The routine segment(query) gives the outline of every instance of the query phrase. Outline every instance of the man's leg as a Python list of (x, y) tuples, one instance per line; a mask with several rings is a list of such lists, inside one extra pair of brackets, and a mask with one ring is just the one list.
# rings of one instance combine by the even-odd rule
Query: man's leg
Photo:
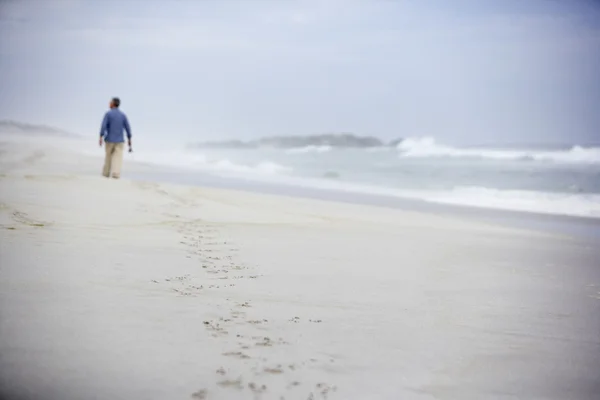
[(124, 143), (114, 143), (114, 149), (112, 155), (111, 165), (112, 169), (111, 173), (113, 178), (117, 179), (120, 177), (123, 155)]
[(112, 165), (112, 157), (114, 150), (114, 143), (110, 143), (106, 142), (104, 143), (105, 147), (105, 158), (103, 170), (102, 175), (105, 177), (109, 177)]

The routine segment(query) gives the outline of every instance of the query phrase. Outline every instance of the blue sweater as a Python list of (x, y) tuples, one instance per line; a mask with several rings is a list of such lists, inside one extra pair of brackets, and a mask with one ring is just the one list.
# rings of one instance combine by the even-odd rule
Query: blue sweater
[(113, 108), (105, 114), (103, 119), (100, 133), (100, 137), (104, 137), (105, 142), (116, 143), (124, 142), (123, 130), (126, 131), (128, 139), (131, 139), (131, 129), (126, 115), (117, 108)]

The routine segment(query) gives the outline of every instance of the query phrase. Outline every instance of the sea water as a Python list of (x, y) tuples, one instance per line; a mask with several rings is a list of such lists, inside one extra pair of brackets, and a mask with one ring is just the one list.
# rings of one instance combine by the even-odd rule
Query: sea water
[(552, 148), (486, 147), (454, 147), (438, 144), (433, 138), (414, 138), (405, 140), (396, 147), (350, 149), (327, 146), (310, 146), (301, 148), (209, 149), (146, 149), (133, 155), (136, 160), (208, 174), (217, 177), (241, 179), (248, 182), (265, 183), (351, 193), (394, 197), (443, 204), (560, 215), (600, 218), (600, 147), (571, 145)]

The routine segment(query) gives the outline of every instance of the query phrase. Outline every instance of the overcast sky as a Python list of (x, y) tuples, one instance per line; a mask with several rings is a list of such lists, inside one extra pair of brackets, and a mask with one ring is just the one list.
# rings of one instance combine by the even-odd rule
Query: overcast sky
[(177, 140), (232, 138), (347, 131), (384, 137), (431, 136), (452, 144), (518, 141), (579, 142), (600, 140), (600, 1), (568, 0), (382, 0), (260, 1), (48, 0), (0, 0), (0, 117), (54, 125), (96, 138), (110, 96), (121, 96), (123, 109), (128, 115), (138, 141), (144, 136), (167, 135)]

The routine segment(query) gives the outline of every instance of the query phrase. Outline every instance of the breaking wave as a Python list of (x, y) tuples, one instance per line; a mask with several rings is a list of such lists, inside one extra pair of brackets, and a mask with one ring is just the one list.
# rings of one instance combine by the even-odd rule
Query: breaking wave
[(600, 218), (600, 194), (594, 194), (555, 193), (521, 190), (503, 190), (480, 187), (457, 187), (450, 191), (427, 196), (426, 201), (447, 204), (475, 207), (539, 213)]
[(501, 149), (459, 148), (438, 144), (433, 137), (424, 137), (422, 138), (407, 138), (397, 145), (397, 149), (402, 157), (422, 158), (433, 157), (460, 158), (477, 158), (501, 160), (521, 160), (542, 161), (564, 163), (581, 163), (600, 164), (600, 148), (596, 147), (590, 147), (574, 146), (567, 150), (543, 151), (532, 151)]
[(504, 190), (481, 187), (456, 187), (448, 191), (406, 190), (370, 185), (331, 181), (302, 179), (302, 181), (294, 182), (290, 180), (280, 182), (308, 187), (352, 193), (385, 196), (417, 200), (433, 203), (513, 211), (594, 218), (600, 218), (600, 194), (590, 194), (556, 193), (520, 190)]
[(138, 162), (167, 166), (184, 168), (216, 173), (239, 175), (271, 175), (286, 174), (292, 172), (292, 168), (272, 162), (267, 160), (254, 163), (249, 163), (245, 164), (234, 162), (226, 158), (211, 158), (201, 154), (193, 154), (176, 151), (175, 152), (134, 154), (132, 158)]
[(328, 152), (332, 150), (332, 146), (321, 146), (309, 145), (309, 146), (287, 149), (285, 152), (288, 154), (294, 154), (315, 153), (324, 153)]
[[(292, 186), (309, 188), (340, 192), (381, 196), (423, 201), (431, 203), (511, 211), (528, 212), (543, 214), (595, 218), (600, 218), (600, 194), (565, 193), (522, 190), (509, 190), (480, 187), (455, 187), (449, 190), (413, 190), (343, 181), (332, 179), (293, 177), (281, 175), (262, 177), (270, 182)], [(256, 176), (257, 180), (262, 180), (260, 176)]]

